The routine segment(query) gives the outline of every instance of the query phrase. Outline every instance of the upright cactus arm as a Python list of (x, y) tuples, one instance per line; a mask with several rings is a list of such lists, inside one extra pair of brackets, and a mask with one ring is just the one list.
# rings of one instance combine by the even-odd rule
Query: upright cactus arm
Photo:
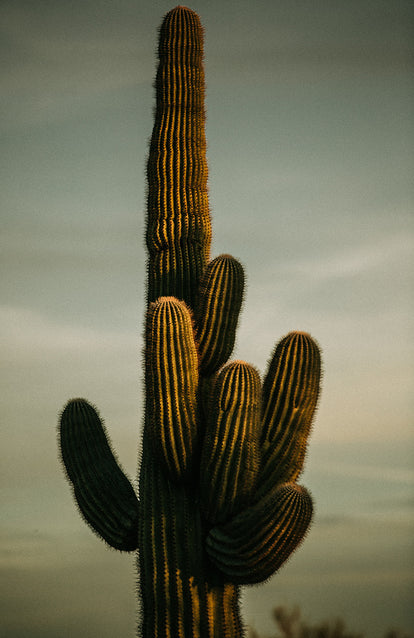
[(156, 81), (156, 109), (147, 168), (148, 185), (147, 244), (149, 254), (148, 269), (148, 303), (162, 296), (174, 296), (193, 307), (198, 285), (209, 257), (211, 237), (211, 226), (208, 202), (204, 98), (205, 84), (204, 80), (202, 28), (197, 14), (183, 7), (177, 7), (166, 15), (161, 26), (158, 51), (159, 63)]
[(214, 524), (228, 520), (249, 505), (255, 492), (259, 468), (259, 458), (258, 439), (260, 423), (260, 380), (257, 371), (251, 366), (240, 360), (229, 364), (220, 372), (214, 385), (203, 446), (200, 473), (200, 492), (202, 508), (208, 521)]
[(244, 287), (244, 274), (242, 265), (233, 257), (229, 255), (221, 255), (213, 260), (208, 264), (201, 280), (194, 312), (196, 339), (200, 361), (200, 374), (207, 377), (212, 376), (227, 361), (231, 354), (234, 346), (238, 319), (242, 303)]
[(198, 358), (193, 336), (193, 328), (191, 315), (185, 303), (172, 297), (162, 297), (151, 303), (147, 315), (146, 342), (146, 386), (147, 390), (146, 427), (157, 461), (162, 463), (171, 480), (178, 482), (187, 478), (192, 474), (197, 455), (200, 435), (197, 418)]
[(263, 400), (262, 427), (260, 443), (261, 447), (263, 472), (261, 487), (262, 493), (277, 483), (296, 481), (303, 468), (308, 439), (320, 392), (321, 362), (319, 347), (309, 334), (301, 332), (292, 332), (282, 339), (277, 345), (270, 363), (263, 385)]
[(137, 549), (139, 504), (132, 486), (120, 468), (109, 445), (101, 420), (93, 407), (83, 399), (75, 399), (68, 402), (62, 413), (60, 421), (60, 439), (61, 455), (78, 504), (81, 512), (87, 522), (103, 540), (116, 549), (130, 552)]

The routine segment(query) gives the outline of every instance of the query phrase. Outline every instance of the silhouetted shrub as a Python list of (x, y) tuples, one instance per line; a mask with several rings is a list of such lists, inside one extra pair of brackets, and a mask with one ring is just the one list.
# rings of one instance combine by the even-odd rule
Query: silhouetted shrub
[[(249, 638), (364, 638), (363, 634), (359, 632), (355, 632), (346, 628), (346, 623), (341, 619), (336, 619), (329, 621), (325, 621), (312, 625), (301, 619), (301, 614), (300, 610), (297, 606), (290, 610), (282, 606), (279, 606), (274, 609), (272, 614), (277, 626), (278, 630), (276, 634), (267, 637), (259, 635), (255, 630), (251, 629), (249, 634)], [(414, 637), (398, 630), (393, 629), (388, 631), (384, 634), (384, 638), (414, 638)]]

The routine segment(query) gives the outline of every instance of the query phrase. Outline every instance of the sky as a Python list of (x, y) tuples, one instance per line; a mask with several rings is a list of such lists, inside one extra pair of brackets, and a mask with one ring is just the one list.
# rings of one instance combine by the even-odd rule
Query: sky
[[(414, 632), (413, 398), (413, 142), (412, 5), (409, 1), (198, 0), (189, 6), (198, 12), (204, 25), (209, 186), (213, 228), (212, 256), (230, 252), (246, 266), (247, 286), (234, 357), (246, 359), (263, 373), (275, 343), (292, 328), (309, 331), (323, 350), (324, 372), (322, 395), (301, 482), (311, 490), (316, 504), (315, 520), (304, 544), (280, 572), (262, 586), (243, 589), (244, 622), (264, 633), (272, 631), (271, 609), (278, 604), (301, 606), (304, 617), (314, 621), (343, 616), (352, 630), (377, 638), (391, 625)], [(135, 559), (107, 549), (80, 520), (59, 460), (56, 429), (59, 412), (70, 397), (84, 396), (99, 407), (122, 467), (136, 486), (142, 419), (142, 340), (145, 291), (145, 166), (153, 120), (157, 30), (165, 13), (174, 6), (162, 0), (4, 1), (0, 4), (1, 56), (1, 166), (2, 270), (0, 320), (2, 337), (1, 464), (2, 520), (0, 542), (1, 616), (6, 638), (135, 637), (137, 612)]]

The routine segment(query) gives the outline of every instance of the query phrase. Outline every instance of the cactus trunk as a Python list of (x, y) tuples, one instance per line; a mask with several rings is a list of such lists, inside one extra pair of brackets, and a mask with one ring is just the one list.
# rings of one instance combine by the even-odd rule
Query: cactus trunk
[(199, 18), (194, 12), (180, 5), (166, 15), (160, 29), (156, 83), (156, 110), (147, 168), (148, 196), (146, 241), (148, 250), (148, 276), (145, 342), (145, 417), (138, 498), (115, 458), (97, 411), (83, 399), (72, 399), (63, 410), (60, 423), (61, 456), (80, 511), (93, 530), (110, 545), (121, 551), (138, 550), (141, 607), (140, 638), (240, 638), (244, 633), (239, 611), (239, 586), (264, 581), (276, 572), (303, 540), (312, 519), (312, 500), (306, 489), (296, 483), (303, 466), (309, 432), (318, 399), (321, 369), (319, 347), (307, 333), (291, 332), (276, 345), (262, 388), (259, 372), (242, 360), (228, 363), (234, 344), (244, 285), (243, 267), (231, 255), (222, 255), (209, 262), (211, 227), (208, 207), (204, 99), (203, 34)]
[(151, 446), (145, 442), (140, 477), (141, 522), (139, 532), (139, 571), (142, 608), (142, 627), (140, 635), (144, 638), (225, 638), (241, 636), (242, 630), (238, 606), (238, 586), (224, 579), (216, 567), (209, 565), (204, 548), (207, 530), (200, 513), (200, 505), (197, 489), (191, 485), (174, 485), (166, 476), (159, 462), (151, 452)]
[[(178, 368), (184, 372), (172, 379), (167, 393), (165, 377), (152, 378), (151, 370), (158, 370), (169, 363), (169, 357), (162, 351), (155, 362), (152, 356), (153, 341), (160, 332), (160, 325), (146, 331), (146, 431), (149, 443), (144, 443), (139, 485), (142, 516), (139, 529), (139, 567), (143, 617), (142, 634), (144, 638), (162, 637), (227, 638), (241, 636), (237, 586), (225, 581), (222, 574), (209, 562), (204, 548), (208, 527), (201, 515), (198, 489), (194, 489), (195, 467), (201, 458), (196, 432), (193, 437), (187, 427), (180, 436), (184, 448), (194, 438), (194, 446), (190, 452), (180, 449), (179, 441), (170, 446), (182, 466), (186, 457), (191, 457), (192, 468), (174, 468), (174, 459), (165, 459), (168, 477), (160, 459), (163, 453), (156, 454), (158, 432), (154, 433), (153, 415), (161, 408), (164, 412), (164, 420), (170, 418), (174, 406), (164, 404), (180, 392), (192, 394), (185, 379), (192, 380), (198, 376), (198, 361), (185, 373), (186, 365), (174, 351), (169, 354), (180, 361)], [(158, 51), (159, 63), (156, 79), (156, 109), (147, 170), (148, 184), (147, 245), (149, 254), (148, 275), (148, 301), (153, 302), (161, 297), (171, 296), (185, 301), (190, 308), (194, 308), (201, 279), (208, 260), (211, 237), (211, 228), (208, 203), (204, 97), (203, 40), (201, 24), (197, 15), (183, 7), (178, 7), (167, 14), (161, 26)], [(183, 339), (182, 334), (171, 334), (172, 330), (165, 337), (166, 344), (179, 349)], [(195, 418), (188, 401), (182, 421), (186, 427)], [(159, 445), (168, 450), (168, 431)], [(180, 416), (175, 415), (173, 430), (177, 433)], [(179, 326), (180, 322), (172, 319), (170, 327)], [(186, 472), (188, 480), (177, 484)], [(150, 323), (156, 313), (149, 311)]]

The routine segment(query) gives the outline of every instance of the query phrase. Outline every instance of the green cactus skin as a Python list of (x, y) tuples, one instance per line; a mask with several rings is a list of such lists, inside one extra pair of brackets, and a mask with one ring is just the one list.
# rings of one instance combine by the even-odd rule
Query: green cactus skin
[(262, 386), (257, 370), (241, 360), (227, 363), (233, 349), (244, 286), (243, 266), (231, 256), (223, 254), (209, 262), (211, 231), (208, 205), (204, 102), (203, 35), (198, 15), (181, 5), (166, 14), (160, 30), (155, 119), (148, 161), (148, 205), (146, 238), (149, 257), (145, 342), (145, 415), (138, 497), (116, 461), (96, 410), (85, 399), (74, 399), (65, 406), (60, 423), (61, 455), (81, 513), (92, 528), (111, 546), (127, 552), (137, 549), (142, 610), (139, 634), (142, 638), (241, 638), (244, 633), (239, 611), (239, 586), (263, 582), (276, 572), (302, 541), (310, 525), (313, 510), (310, 494), (296, 482), (303, 467), (307, 441), (318, 399), (321, 367), (319, 347), (307, 333), (292, 332), (277, 344)]

